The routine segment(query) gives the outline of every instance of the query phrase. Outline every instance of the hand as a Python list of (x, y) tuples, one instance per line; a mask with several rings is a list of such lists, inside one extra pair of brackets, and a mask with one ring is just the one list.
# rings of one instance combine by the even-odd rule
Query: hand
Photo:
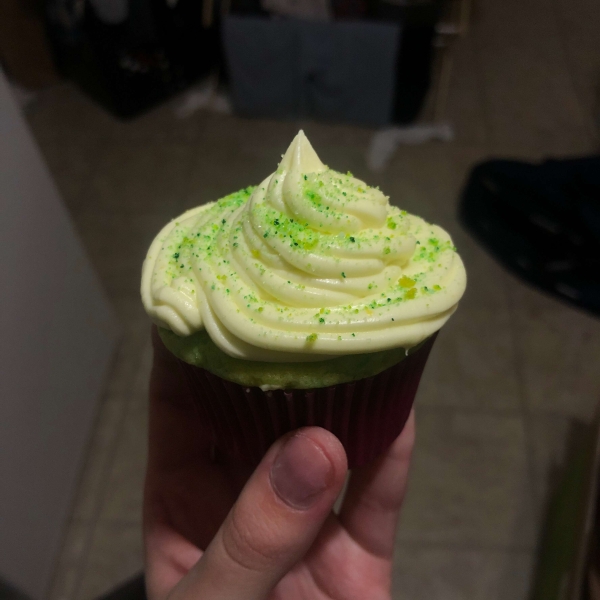
[(244, 467), (228, 465), (212, 453), (176, 361), (153, 331), (155, 353), (150, 392), (150, 441), (144, 505), (144, 528), (146, 559), (146, 580), (148, 600), (389, 600), (395, 531), (405, 489), (414, 436), (414, 415), (385, 456), (368, 466), (353, 470), (339, 516), (331, 510), (343, 486), (347, 468), (345, 452), (336, 437), (321, 428), (311, 427), (291, 433), (276, 442), (253, 473)]

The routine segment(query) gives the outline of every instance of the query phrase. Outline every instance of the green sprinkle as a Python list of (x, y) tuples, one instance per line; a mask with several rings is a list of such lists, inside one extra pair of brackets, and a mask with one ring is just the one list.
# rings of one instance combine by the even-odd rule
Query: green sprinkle
[(356, 337), (355, 333), (351, 333), (352, 338), (353, 337)]
[(310, 343), (314, 342), (317, 340), (318, 336), (318, 334), (314, 333), (312, 333), (306, 337), (306, 341)]
[(326, 322), (325, 321), (325, 319), (321, 317), (320, 319), (319, 317), (319, 322), (322, 323)]
[(343, 278), (346, 278), (346, 276), (345, 272), (342, 272), (341, 274)]
[(180, 255), (179, 252), (177, 252), (173, 254), (173, 258), (178, 259)]
[(354, 242), (356, 241), (354, 237), (350, 236), (352, 237), (349, 238), (352, 243), (356, 243)]

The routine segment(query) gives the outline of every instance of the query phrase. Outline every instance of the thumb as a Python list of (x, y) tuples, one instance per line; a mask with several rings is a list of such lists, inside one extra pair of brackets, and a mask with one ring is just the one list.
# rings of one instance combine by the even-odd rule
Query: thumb
[(331, 510), (343, 484), (347, 469), (346, 457), (341, 443), (331, 433), (319, 428), (313, 427), (300, 430), (274, 444), (248, 482), (220, 529), (202, 557), (170, 594), (170, 600), (189, 600), (203, 598), (210, 600), (264, 600), (284, 575), (306, 554)]

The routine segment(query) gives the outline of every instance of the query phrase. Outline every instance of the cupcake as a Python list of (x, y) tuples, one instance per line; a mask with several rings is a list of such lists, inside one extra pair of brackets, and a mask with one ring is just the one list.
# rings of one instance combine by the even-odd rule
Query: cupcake
[(232, 459), (256, 464), (279, 436), (300, 426), (317, 425), (332, 431), (345, 447), (351, 468), (370, 462), (390, 445), (406, 423), (434, 337), (457, 307), (466, 285), (466, 271), (447, 232), (391, 205), (383, 193), (352, 176), (329, 169), (321, 161), (301, 130), (289, 146), (276, 171), (259, 184), (190, 210), (166, 225), (152, 243), (143, 266), (141, 292), (145, 309), (158, 328), (164, 346), (178, 358), (215, 446)]

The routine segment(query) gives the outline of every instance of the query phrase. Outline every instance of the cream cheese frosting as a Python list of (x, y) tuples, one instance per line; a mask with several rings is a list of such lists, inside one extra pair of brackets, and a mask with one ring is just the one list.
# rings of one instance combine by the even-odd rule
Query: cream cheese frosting
[(347, 354), (367, 353), (401, 347), (410, 348), (441, 328), (456, 308), (466, 286), (466, 271), (447, 232), (391, 205), (385, 194), (350, 175), (331, 170), (321, 162), (302, 130), (291, 143), (276, 171), (260, 184), (190, 210), (166, 225), (152, 243), (143, 266), (141, 291), (144, 307), (155, 323), (185, 337), (204, 328), (219, 348), (234, 358), (273, 362), (315, 361)]

